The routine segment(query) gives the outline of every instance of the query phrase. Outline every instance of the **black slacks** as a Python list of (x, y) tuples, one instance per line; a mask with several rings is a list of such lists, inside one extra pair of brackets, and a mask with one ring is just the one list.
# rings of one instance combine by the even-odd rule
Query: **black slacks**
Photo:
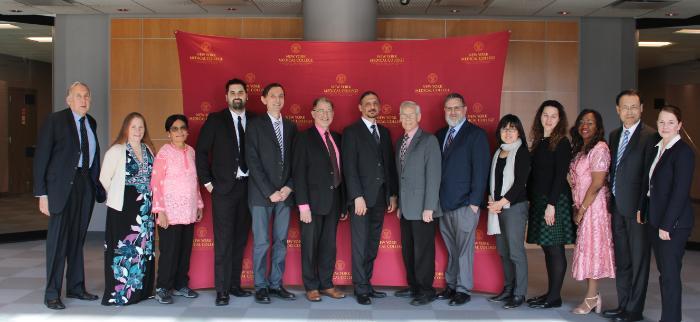
[(312, 221), (309, 223), (300, 222), (301, 232), (301, 251), (302, 279), (306, 290), (322, 290), (334, 287), (332, 280), (335, 266), (336, 256), (336, 235), (340, 212), (339, 202), (340, 198), (338, 188), (333, 196), (331, 211), (327, 214), (318, 215), (312, 213)]
[(658, 270), (660, 272), (659, 281), (662, 303), (662, 312), (660, 321), (667, 322), (681, 321), (682, 317), (682, 287), (681, 276), (682, 260), (684, 255), (686, 243), (690, 235), (691, 229), (677, 229), (670, 233), (671, 240), (661, 240), (658, 235), (658, 229), (648, 225), (648, 231), (655, 257)]
[(236, 181), (231, 191), (226, 194), (217, 194), (215, 187), (212, 196), (212, 208), (214, 233), (215, 273), (215, 287), (217, 292), (227, 292), (233, 287), (240, 287), (241, 282), (242, 262), (245, 248), (251, 226), (251, 218), (247, 198), (247, 179)]
[(372, 207), (368, 207), (364, 216), (359, 216), (354, 213), (354, 207), (350, 208), (351, 228), (352, 262), (352, 280), (356, 294), (367, 294), (371, 292), (372, 288), (370, 282), (373, 272), (374, 262), (377, 256), (386, 208), (385, 189), (381, 188), (379, 191), (376, 203)]
[(407, 220), (401, 216), (400, 222), (402, 253), (408, 286), (415, 292), (423, 296), (434, 296), (435, 292), (433, 285), (435, 270), (435, 247), (436, 221), (427, 223), (421, 220)]
[(190, 266), (190, 261), (192, 249), (194, 230), (194, 223), (185, 225), (183, 224), (170, 225), (165, 229), (158, 227), (160, 255), (158, 265), (158, 273), (156, 287), (168, 290), (173, 289), (179, 290), (188, 286), (189, 280), (188, 274)]
[(638, 224), (635, 217), (627, 217), (623, 216), (618, 213), (614, 213), (612, 220), (613, 237), (615, 254), (616, 272), (616, 284), (618, 299), (618, 307), (630, 313), (641, 315), (644, 309), (649, 275), (649, 271), (651, 247), (649, 240), (649, 236), (645, 224)]
[(85, 239), (95, 200), (94, 193), (95, 189), (89, 173), (82, 173), (79, 169), (75, 174), (66, 206), (60, 213), (51, 213), (48, 226), (46, 246), (46, 263), (47, 283), (45, 291), (45, 300), (51, 300), (59, 298), (61, 293), (64, 271), (64, 267), (67, 266), (66, 278), (67, 282), (67, 289), (69, 293), (81, 294), (85, 289), (84, 259), (83, 250)]

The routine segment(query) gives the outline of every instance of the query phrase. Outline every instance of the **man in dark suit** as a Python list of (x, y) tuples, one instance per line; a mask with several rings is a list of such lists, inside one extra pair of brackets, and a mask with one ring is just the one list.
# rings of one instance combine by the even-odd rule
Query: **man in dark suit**
[(409, 287), (394, 293), (399, 297), (411, 297), (411, 305), (418, 306), (428, 304), (435, 300), (435, 291), (433, 287), (435, 268), (435, 244), (436, 218), (440, 216), (439, 195), (441, 172), (441, 165), (440, 148), (437, 140), (434, 135), (423, 131), (419, 126), (421, 117), (420, 106), (411, 101), (405, 101), (400, 104), (400, 120), (405, 133), (397, 142), (396, 161), (399, 174), (399, 195), (397, 215), (400, 220), (401, 233), (402, 255), (406, 272), (406, 277)]
[(88, 293), (85, 288), (83, 248), (88, 227), (95, 201), (101, 202), (105, 201), (105, 191), (98, 182), (100, 170), (100, 158), (99, 143), (95, 134), (97, 126), (94, 118), (87, 114), (90, 108), (90, 88), (85, 84), (76, 81), (68, 89), (66, 100), (69, 108), (50, 114), (42, 127), (38, 137), (33, 167), (34, 177), (34, 195), (39, 198), (39, 209), (45, 216), (50, 216), (46, 244), (46, 263), (47, 283), (44, 300), (46, 307), (56, 310), (66, 308), (60, 299), (65, 265), (67, 267), (67, 297), (91, 301), (97, 300), (99, 296)]
[(449, 126), (439, 130), (436, 136), (442, 148), (442, 178), (440, 188), (440, 199), (443, 215), (439, 222), (440, 230), (448, 252), (448, 262), (445, 274), (447, 288), (438, 295), (438, 299), (450, 300), (449, 306), (462, 305), (470, 300), (470, 293), (473, 286), (473, 267), (474, 247), (480, 208), (483, 204), (490, 167), (489, 145), (485, 131), (466, 119), (467, 107), (463, 98), (458, 92), (447, 95), (444, 104), (445, 118)]
[[(294, 123), (282, 117), (281, 110), (284, 105), (284, 90), (281, 84), (273, 83), (266, 86), (262, 92), (261, 101), (267, 108), (267, 113), (251, 122), (246, 138), (246, 161), (250, 168), (251, 182), (248, 199), (251, 210), (254, 246), (253, 251), (255, 294), (255, 302), (269, 305), (271, 295), (286, 300), (295, 300), (295, 295), (284, 289), (282, 279), (284, 272), (290, 211), (293, 200), (290, 195), (294, 189), (291, 170), (293, 143), (297, 129)], [(272, 220), (272, 252), (270, 261), (271, 269), (268, 270), (267, 260), (270, 247), (269, 227)]]
[(374, 262), (377, 256), (385, 212), (394, 212), (397, 206), (397, 176), (389, 130), (375, 122), (381, 105), (377, 94), (370, 91), (361, 94), (359, 108), (362, 115), (361, 119), (345, 128), (342, 140), (342, 156), (348, 200), (351, 206), (352, 276), (357, 303), (364, 305), (371, 304), (371, 297), (378, 298), (386, 297), (386, 293), (374, 290), (370, 283)]
[(340, 158), (340, 134), (330, 131), (329, 127), (333, 120), (334, 110), (332, 102), (323, 96), (314, 101), (311, 113), (315, 124), (307, 130), (298, 134), (294, 145), (293, 176), (295, 187), (295, 198), (299, 208), (301, 231), (301, 247), (302, 277), (308, 301), (319, 302), (322, 294), (337, 299), (346, 297), (344, 293), (334, 287), (332, 279), (336, 260), (336, 234), (338, 221), (341, 217), (345, 207)]
[(613, 237), (615, 249), (616, 281), (618, 300), (618, 307), (604, 312), (604, 316), (617, 321), (639, 321), (643, 319), (643, 313), (649, 275), (650, 247), (645, 225), (637, 219), (638, 206), (640, 201), (644, 172), (644, 157), (647, 150), (658, 141), (656, 131), (640, 121), (643, 108), (638, 90), (624, 90), (616, 98), (616, 109), (623, 126), (612, 131), (609, 138), (611, 157), (609, 176), (612, 198), (609, 204), (612, 219)]
[(245, 143), (246, 125), (253, 117), (245, 108), (247, 100), (247, 86), (241, 79), (230, 79), (225, 87), (228, 108), (210, 114), (201, 129), (196, 146), (196, 164), (199, 180), (211, 194), (214, 235), (215, 270), (215, 286), (217, 293), (215, 301), (216, 306), (229, 305), (229, 294), (239, 297), (247, 297), (253, 294), (241, 288), (241, 278), (243, 254), (247, 242), (251, 219), (247, 203), (248, 187), (248, 167), (245, 161)]

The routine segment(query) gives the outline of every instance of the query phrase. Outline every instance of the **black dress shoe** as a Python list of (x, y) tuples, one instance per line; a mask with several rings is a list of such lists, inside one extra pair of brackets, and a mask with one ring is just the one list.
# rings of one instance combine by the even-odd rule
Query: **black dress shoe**
[(55, 299), (49, 300), (45, 300), (45, 304), (48, 309), (56, 310), (60, 310), (65, 309), (65, 306), (59, 298)]
[(624, 308), (618, 307), (617, 308), (609, 310), (607, 310), (602, 313), (603, 317), (612, 319), (623, 316), (625, 312)]
[(626, 312), (621, 315), (615, 318), (612, 318), (611, 321), (616, 322), (631, 322), (642, 321), (644, 318), (642, 314), (638, 313), (637, 313)]
[(504, 309), (509, 309), (516, 308), (520, 306), (524, 303), (525, 299), (524, 296), (519, 296), (515, 295), (517, 296), (512, 296), (503, 306)]
[(287, 290), (282, 287), (281, 287), (277, 289), (271, 288), (269, 289), (269, 293), (271, 296), (275, 296), (282, 299), (287, 300), (295, 300), (296, 296), (292, 293), (287, 291)]
[(422, 296), (415, 297), (410, 303), (411, 305), (416, 306), (420, 306), (428, 304), (434, 301), (435, 300), (435, 296), (422, 295)]
[(363, 305), (371, 305), (372, 303), (369, 294), (356, 294), (356, 300), (358, 304)]
[(454, 296), (456, 294), (455, 290), (450, 288), (446, 288), (441, 292), (437, 294), (436, 298), (439, 300), (451, 300)]
[(81, 293), (67, 293), (66, 296), (68, 298), (73, 298), (81, 300), (90, 301), (94, 301), (100, 298), (98, 296), (87, 292), (88, 291), (84, 291)]
[(393, 294), (397, 297), (406, 298), (415, 298), (418, 296), (418, 292), (417, 292), (410, 288), (406, 288), (397, 291)]
[(542, 295), (536, 296), (528, 299), (527, 298), (526, 303), (530, 304), (532, 303), (543, 302), (547, 299), (548, 295), (549, 294), (544, 294)]
[(504, 289), (501, 293), (488, 299), (489, 302), (506, 302), (511, 299), (512, 296), (513, 298), (512, 291)]
[(372, 288), (369, 294), (368, 295), (373, 298), (385, 298), (387, 295), (387, 293), (385, 292), (378, 291)]
[(456, 306), (463, 305), (468, 302), (469, 302), (471, 298), (470, 295), (462, 292), (456, 292), (456, 293), (452, 298), (448, 304), (451, 306)]
[(562, 306), (562, 301), (563, 300), (559, 299), (551, 302), (545, 301), (547, 300), (540, 302), (535, 302), (531, 303), (528, 305), (530, 308), (545, 309), (553, 308), (557, 308)]
[(267, 288), (263, 288), (259, 290), (256, 290), (255, 295), (255, 302), (261, 304), (270, 304), (271, 300)]
[(241, 288), (242, 287), (233, 287), (229, 290), (229, 294), (234, 296), (237, 297), (248, 297), (252, 296), (252, 292)]
[(227, 292), (217, 292), (215, 301), (215, 305), (218, 306), (224, 306), (229, 305), (229, 296)]

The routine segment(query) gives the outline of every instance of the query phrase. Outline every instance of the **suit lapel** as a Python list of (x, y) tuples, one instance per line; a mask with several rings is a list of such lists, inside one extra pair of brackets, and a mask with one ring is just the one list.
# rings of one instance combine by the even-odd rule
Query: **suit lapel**
[[(357, 126), (358, 126), (362, 136), (364, 136), (364, 140), (366, 140), (366, 142), (370, 142), (376, 145), (377, 145), (375, 140), (368, 128), (362, 119), (360, 119), (357, 124)], [(378, 146), (377, 148), (373, 149), (369, 149), (372, 150), (378, 157), (379, 148)], [(383, 135), (382, 136), (380, 132), (380, 144), (382, 139)], [(377, 125), (377, 131), (379, 131), (379, 127)]]
[(66, 122), (67, 122), (73, 143), (74, 143), (73, 146), (77, 147), (78, 151), (80, 151), (80, 139), (76, 124), (72, 111), (69, 107), (67, 110), (66, 108)]
[(322, 153), (323, 157), (328, 163), (328, 164), (332, 170), (334, 165), (332, 165), (328, 148), (325, 142), (325, 138), (320, 135), (315, 126), (311, 126), (313, 127), (309, 128), (311, 140), (311, 144), (315, 145), (318, 150)]
[[(471, 124), (466, 119), (457, 133), (452, 142), (448, 148), (445, 152), (445, 159), (448, 159), (452, 151), (454, 146), (462, 141), (466, 135), (466, 132), (469, 130), (468, 127)], [(445, 137), (446, 141), (449, 135), (449, 129), (448, 132)]]
[[(624, 160), (629, 153), (632, 146), (634, 146), (638, 142), (641, 135), (643, 124), (640, 123), (635, 130), (635, 131), (630, 138), (628, 143), (620, 159), (616, 164), (619, 166)], [(615, 148), (615, 153), (617, 153), (618, 144)], [(619, 135), (617, 139), (619, 143)]]
[(229, 137), (233, 137), (233, 142), (234, 150), (237, 151), (239, 150), (238, 143), (238, 138), (236, 135), (236, 131), (235, 131), (233, 118), (230, 111), (227, 107), (226, 109), (222, 110), (223, 115), (227, 133), (228, 133)]

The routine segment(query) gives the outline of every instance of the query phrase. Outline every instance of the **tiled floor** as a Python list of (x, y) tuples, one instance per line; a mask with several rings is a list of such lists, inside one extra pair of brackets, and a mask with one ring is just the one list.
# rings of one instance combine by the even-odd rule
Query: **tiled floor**
[(42, 214), (38, 210), (38, 204), (37, 199), (30, 194), (22, 194), (20, 195), (14, 194), (12, 195), (4, 195), (0, 196), (0, 234), (34, 231), (45, 230), (48, 224), (48, 217)]
[[(451, 307), (441, 300), (427, 306), (415, 308), (409, 305), (407, 300), (393, 297), (375, 300), (372, 306), (357, 305), (352, 297), (341, 300), (331, 300), (325, 297), (321, 303), (311, 303), (302, 298), (302, 289), (289, 288), (299, 296), (298, 300), (288, 302), (277, 300), (270, 305), (255, 304), (252, 298), (232, 298), (231, 306), (217, 307), (213, 305), (215, 294), (213, 290), (201, 290), (199, 298), (191, 300), (177, 297), (174, 305), (162, 305), (150, 300), (129, 307), (103, 307), (97, 302), (85, 302), (64, 298), (67, 309), (62, 311), (50, 311), (43, 306), (44, 271), (44, 241), (20, 242), (0, 245), (0, 321), (38, 321), (42, 320), (75, 322), (82, 321), (116, 321), (137, 320), (141, 322), (154, 321), (224, 321), (238, 320), (263, 321), (432, 321), (480, 320), (485, 321), (605, 321), (596, 314), (577, 316), (569, 312), (583, 296), (585, 285), (567, 278), (563, 293), (565, 304), (560, 309), (539, 310), (522, 307), (506, 311), (498, 305), (487, 301), (487, 294), (474, 294), (470, 303), (461, 307)], [(700, 269), (700, 252), (689, 251), (686, 255), (683, 273), (684, 287), (684, 321), (700, 321), (700, 276), (695, 274), (695, 270)], [(86, 246), (86, 263), (87, 285), (90, 291), (101, 295), (103, 286), (101, 239), (99, 235), (91, 234)], [(530, 275), (529, 296), (537, 295), (545, 289), (546, 283), (541, 250), (528, 250)], [(660, 300), (656, 269), (653, 263), (645, 314), (647, 320), (656, 321), (660, 316)], [(602, 281), (601, 293), (605, 308), (615, 307), (616, 299), (613, 280)], [(382, 288), (392, 293), (393, 288)]]

